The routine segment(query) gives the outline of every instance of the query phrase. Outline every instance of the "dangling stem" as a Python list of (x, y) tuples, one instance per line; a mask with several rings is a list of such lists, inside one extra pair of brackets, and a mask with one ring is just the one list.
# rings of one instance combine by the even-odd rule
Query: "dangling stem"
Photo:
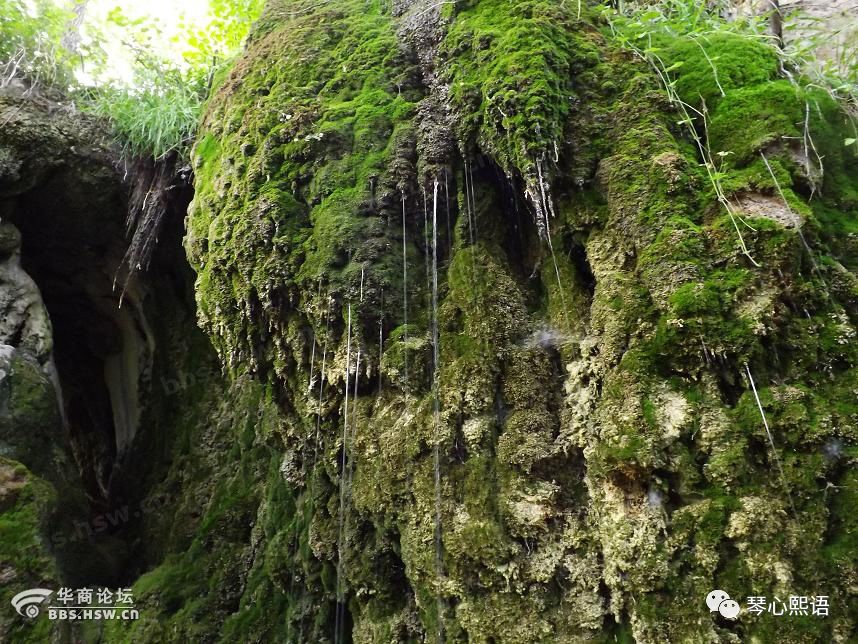
[(778, 469), (785, 492), (787, 494), (794, 517), (798, 519), (796, 510), (776, 448), (768, 422), (752, 376), (749, 367), (745, 362), (745, 370), (749, 380), (765, 429), (772, 451), (772, 455)]
[[(801, 227), (801, 221), (796, 221), (796, 230), (803, 245), (808, 254), (811, 264), (813, 270), (819, 278), (824, 287), (827, 299), (831, 301), (830, 293), (826, 282), (817, 264), (812, 250), (803, 234)], [(772, 178), (778, 192), (788, 211), (793, 212), (789, 203), (765, 154), (761, 150), (760, 154)]]

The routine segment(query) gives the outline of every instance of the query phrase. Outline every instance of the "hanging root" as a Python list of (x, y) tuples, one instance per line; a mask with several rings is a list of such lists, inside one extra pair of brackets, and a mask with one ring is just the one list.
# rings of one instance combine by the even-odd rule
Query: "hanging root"
[(190, 178), (184, 170), (177, 167), (178, 159), (175, 155), (158, 161), (139, 159), (134, 163), (133, 183), (128, 205), (128, 211), (126, 219), (126, 236), (130, 237), (129, 245), (117, 270), (114, 279), (114, 289), (117, 283), (121, 283), (120, 307), (131, 280), (136, 272), (147, 270), (157, 244), (164, 221), (172, 205), (175, 190), (189, 184)]
[[(550, 221), (555, 215), (550, 189), (543, 171), (543, 158), (536, 158), (533, 163), (536, 170), (536, 178), (526, 179), (525, 195), (534, 208), (534, 216), (539, 238), (547, 244), (552, 260), (559, 291), (559, 295), (563, 312), (567, 327), (569, 326), (568, 310), (566, 304), (565, 292), (562, 281), (551, 236)], [(536, 274), (539, 264), (533, 269)]]

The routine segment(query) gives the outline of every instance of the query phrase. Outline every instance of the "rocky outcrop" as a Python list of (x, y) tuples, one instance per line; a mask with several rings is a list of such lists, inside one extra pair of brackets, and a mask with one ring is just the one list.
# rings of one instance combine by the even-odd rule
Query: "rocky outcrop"
[[(211, 101), (194, 154), (196, 196), (189, 212), (186, 246), (195, 271), (200, 322), (235, 377), (254, 377), (274, 403), (281, 430), (262, 434), (282, 460), (258, 493), (246, 578), (219, 632), (252, 639), (390, 641), (428, 640), (522, 642), (634, 638), (642, 642), (792, 638), (846, 639), (853, 630), (849, 452), (829, 447), (855, 443), (854, 267), (855, 159), (843, 149), (844, 116), (830, 98), (782, 79), (776, 54), (764, 43), (722, 33), (701, 45), (679, 39), (661, 44), (665, 65), (681, 59), (675, 89), (690, 106), (707, 101), (709, 145), (720, 152), (722, 180), (744, 223), (721, 210), (696, 155), (651, 72), (618, 50), (574, 3), (478, 1), (465, 5), (396, 3), (392, 12), (375, 3), (347, 2), (295, 9), (290, 3), (269, 2), (244, 55)], [(827, 620), (770, 623), (747, 615), (735, 623), (711, 617), (700, 599), (716, 586), (736, 596), (810, 594), (823, 586), (840, 609)], [(818, 187), (785, 142), (799, 136), (810, 103), (810, 130), (826, 166)], [(163, 620), (188, 635), (186, 617), (161, 613)], [(281, 606), (276, 622), (257, 608), (261, 600)], [(160, 574), (192, 574), (185, 558)]]
[[(138, 480), (126, 476), (134, 447), (142, 438), (161, 447), (171, 445), (170, 420), (155, 422), (145, 416), (167, 393), (153, 385), (157, 333), (174, 324), (185, 342), (195, 331), (192, 317), (181, 318), (179, 301), (187, 301), (186, 263), (179, 252), (181, 217), (169, 208), (164, 218), (172, 221), (170, 232), (158, 231), (173, 240), (173, 253), (159, 252), (157, 277), (130, 279), (120, 307), (122, 288), (113, 287), (129, 242), (126, 238), (127, 191), (112, 147), (101, 143), (101, 129), (91, 120), (41, 96), (25, 98), (9, 89), (0, 95), (0, 160), (0, 429), (0, 447), (8, 490), (0, 507), (0, 522), (16, 529), (4, 534), (0, 563), (0, 581), (6, 598), (28, 588), (130, 583), (147, 562), (137, 542), (144, 516), (135, 517), (128, 507), (146, 497), (145, 475), (156, 472), (163, 456), (152, 457)], [(0, 639), (7, 641), (44, 641), (51, 632), (58, 639), (80, 636), (77, 630), (43, 620), (27, 620), (15, 614), (5, 599), (0, 615)], [(167, 380), (184, 367), (165, 355), (157, 374)], [(182, 187), (177, 185), (164, 203), (181, 202)], [(173, 315), (161, 320), (155, 299), (164, 307), (174, 307)]]
[[(21, 233), (21, 265), (37, 285), (53, 325), (52, 340), (74, 453), (90, 496), (129, 511), (106, 551), (122, 579), (133, 584), (142, 619), (104, 626), (103, 641), (312, 642), (849, 641), (856, 629), (856, 352), (856, 157), (842, 144), (848, 121), (829, 95), (785, 78), (775, 49), (759, 40), (721, 32), (702, 42), (667, 36), (658, 46), (679, 98), (708, 117), (703, 133), (718, 162), (716, 184), (652, 70), (620, 48), (585, 3), (534, 1), (296, 3), (271, 0), (231, 73), (213, 94), (193, 152), (194, 196), (185, 224), (168, 215), (148, 273), (129, 288), (121, 310), (111, 281), (125, 254), (123, 194), (100, 153), (64, 131), (64, 119), (26, 110), (0, 142), (6, 215)], [(735, 622), (710, 614), (703, 599), (715, 587), (737, 598), (827, 594), (831, 615), (775, 619), (743, 612)], [(0, 496), (31, 501), (45, 514), (49, 500), (31, 474), (6, 461), (0, 464)], [(801, 153), (810, 135), (817, 157)], [(181, 234), (194, 276), (177, 246)]]
[(0, 327), (0, 337), (4, 344), (13, 345), (32, 354), (36, 358), (45, 361), (50, 357), (52, 346), (52, 336), (50, 322), (38, 289), (32, 278), (23, 271), (20, 264), (20, 233), (12, 224), (5, 222), (0, 225), (0, 255), (3, 259), (3, 263), (0, 267), (0, 276), (3, 298), (0, 302), (0, 313), (3, 321)]
[(57, 469), (55, 447), (61, 453), (65, 438), (61, 419), (62, 401), (57, 374), (52, 355), (52, 333), (50, 321), (38, 288), (32, 279), (20, 266), (20, 232), (11, 224), (3, 221), (0, 225), (0, 334), (0, 384), (4, 396), (0, 404), (0, 433), (3, 453), (27, 464), (42, 476), (53, 476)]

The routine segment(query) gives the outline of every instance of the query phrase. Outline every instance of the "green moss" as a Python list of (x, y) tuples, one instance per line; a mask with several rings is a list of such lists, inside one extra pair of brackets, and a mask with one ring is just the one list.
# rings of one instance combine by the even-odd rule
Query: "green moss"
[[(354, 641), (431, 640), (441, 620), (436, 599), (445, 599), (448, 641), (630, 640), (655, 641), (714, 640), (727, 635), (687, 600), (719, 586), (737, 594), (775, 590), (773, 570), (786, 571), (799, 589), (817, 582), (844, 588), (854, 566), (845, 537), (824, 530), (849, 529), (843, 507), (828, 509), (822, 481), (844, 482), (844, 461), (823, 455), (833, 440), (854, 451), (854, 350), (846, 344), (853, 320), (838, 308), (856, 288), (819, 243), (850, 227), (851, 161), (832, 148), (823, 191), (808, 205), (806, 168), (781, 138), (801, 128), (806, 94), (779, 80), (772, 47), (727, 34), (700, 41), (719, 71), (722, 95), (698, 43), (676, 40), (659, 45), (678, 62), (676, 89), (690, 102), (706, 99), (713, 150), (734, 152), (718, 160), (723, 187), (732, 199), (749, 192), (780, 199), (758, 151), (764, 149), (829, 287), (825, 290), (796, 231), (762, 217), (741, 230), (758, 267), (741, 254), (738, 238), (653, 74), (618, 54), (564, 3), (477, 1), (444, 6), (432, 39), (411, 32), (415, 11), (395, 19), (377, 2), (324, 4), (305, 16), (273, 3), (235, 70), (213, 101), (196, 152), (199, 189), (189, 220), (188, 249), (197, 269), (201, 321), (236, 371), (249, 370), (267, 385), (263, 394), (230, 400), (238, 415), (221, 413), (229, 468), (206, 483), (207, 503), (183, 545), (196, 559), (171, 558), (152, 575), (198, 573), (197, 589), (232, 588), (211, 600), (191, 595), (172, 598), (168, 627), (198, 637), (187, 621), (210, 615), (225, 638), (287, 641), (329, 638), (335, 587), (343, 582)], [(448, 161), (452, 233), (439, 247), (440, 412), (435, 425), (428, 269), (420, 175)], [(451, 99), (457, 144), (475, 168), (417, 149), (437, 87), (422, 87), (416, 63), (432, 55)], [(555, 259), (542, 249), (512, 190), (530, 187), (539, 160), (544, 158), (559, 216), (551, 221)], [(745, 362), (754, 370), (797, 510), (793, 517), (744, 375)], [(828, 150), (841, 126), (823, 99), (811, 123), (819, 148)], [(355, 477), (344, 489), (344, 533), (338, 534), (345, 414), (352, 421), (345, 458)], [(360, 374), (345, 369), (347, 305), (352, 305), (351, 360), (361, 351)], [(407, 284), (402, 274), (401, 197), (405, 197)], [(828, 564), (797, 547), (826, 540)], [(435, 513), (440, 512), (442, 576), (436, 573)], [(326, 357), (324, 395), (317, 390), (322, 350)], [(435, 445), (441, 503), (436, 507)], [(400, 311), (407, 293), (409, 325)]]
[[(141, 619), (132, 625), (109, 623), (106, 634), (114, 641), (155, 641), (178, 634), (185, 639), (228, 641), (238, 632), (282, 633), (284, 628), (296, 628), (301, 615), (289, 612), (288, 619), (249, 609), (241, 609), (235, 618), (228, 618), (243, 602), (252, 607), (257, 597), (267, 593), (270, 602), (284, 608), (292, 587), (276, 589), (272, 578), (292, 577), (291, 569), (302, 561), (294, 536), (302, 527), (291, 491), (286, 489), (280, 469), (281, 459), (257, 441), (257, 435), (271, 434), (278, 420), (262, 387), (248, 382), (235, 382), (211, 422), (217, 429), (209, 438), (230, 448), (220, 454), (218, 464), (197, 465), (182, 474), (197, 483), (183, 490), (185, 496), (176, 503), (178, 516), (191, 523), (190, 538), (184, 537), (180, 529), (156, 536), (168, 550), (161, 563), (140, 577), (134, 585), (135, 597), (141, 607)], [(260, 547), (271, 554), (270, 560), (261, 557), (252, 571), (246, 570), (252, 529), (257, 522), (262, 527)], [(197, 432), (213, 430), (198, 426), (191, 430), (194, 441), (201, 440)], [(284, 546), (282, 552), (264, 548), (268, 542)], [(235, 579), (246, 579), (246, 589), (235, 588)], [(198, 495), (203, 490), (204, 505), (200, 508)], [(184, 452), (188, 446), (177, 445), (178, 454)], [(165, 517), (172, 526), (177, 517)], [(208, 395), (218, 397), (217, 391), (208, 391)], [(156, 488), (152, 493), (156, 495), (165, 493)]]
[(459, 116), (458, 137), (469, 149), (475, 144), (492, 155), (508, 173), (516, 170), (527, 177), (535, 179), (537, 161), (562, 138), (571, 106), (570, 98), (579, 93), (576, 77), (599, 62), (598, 49), (576, 30), (576, 12), (574, 6), (537, 0), (509, 3), (498, 0), (479, 0), (457, 10), (453, 24), (441, 46), (443, 75), (451, 90), (451, 99)]
[(831, 490), (832, 497), (831, 506), (835, 529), (835, 536), (826, 543), (823, 548), (823, 555), (831, 566), (842, 566), (847, 570), (855, 570), (857, 565), (855, 553), (858, 552), (858, 519), (854, 510), (854, 505), (858, 498), (856, 487), (858, 476), (853, 470), (844, 474), (842, 481), (842, 487)]
[(451, 555), (456, 567), (463, 567), (457, 573), (467, 578), (478, 577), (486, 574), (473, 566), (490, 568), (510, 555), (508, 538), (499, 520), (497, 504), (497, 476), (494, 463), (486, 457), (475, 457), (467, 460), (463, 465), (452, 472), (450, 482), (460, 503), (455, 514), (451, 516), (445, 531), (445, 549)]
[(502, 383), (504, 399), (510, 407), (527, 411), (544, 407), (548, 404), (550, 397), (550, 391), (546, 385), (550, 380), (552, 373), (552, 366), (547, 353), (537, 348), (524, 347), (519, 349), (512, 355), (509, 363), (505, 370)]
[(498, 445), (498, 458), (499, 462), (508, 466), (520, 466), (524, 471), (529, 472), (535, 463), (550, 456), (553, 452), (552, 447), (555, 422), (553, 417), (549, 413), (532, 410), (521, 410), (512, 413), (506, 423)]
[(516, 593), (496, 593), (464, 602), (457, 609), (466, 632), (475, 634), (474, 642), (504, 641), (517, 644), (550, 639), (552, 631), (550, 623), (542, 616), (545, 597), (534, 593), (523, 596)]
[(0, 534), (4, 535), (0, 543), (0, 560), (7, 565), (11, 565), (23, 575), (37, 578), (51, 573), (51, 561), (45, 550), (45, 545), (42, 540), (42, 531), (52, 505), (56, 500), (56, 493), (48, 484), (32, 475), (23, 465), (7, 459), (1, 459), (2, 473), (3, 511), (0, 517)]
[(431, 377), (431, 344), (427, 337), (414, 324), (399, 326), (391, 332), (387, 339), (385, 350), (383, 354), (380, 367), (387, 381), (405, 391), (418, 391), (424, 388)]
[[(397, 90), (398, 78), (410, 75), (410, 64), (398, 50), (393, 22), (374, 5), (368, 12), (357, 2), (319, 10), (322, 15), (302, 16), (293, 24), (274, 29), (255, 39), (247, 56), (210, 104), (208, 120), (193, 154), (197, 170), (196, 197), (190, 212), (187, 248), (198, 269), (197, 294), (201, 319), (213, 332), (222, 355), (241, 347), (244, 355), (277, 363), (275, 355), (261, 355), (253, 348), (256, 311), (273, 316), (272, 304), (302, 288), (312, 293), (323, 275), (332, 295), (357, 291), (363, 272), (366, 289), (378, 294), (382, 289), (393, 302), (403, 288), (398, 262), (383, 250), (392, 245), (391, 230), (378, 215), (389, 220), (396, 210), (379, 212), (391, 205), (390, 193), (409, 179), (397, 174), (398, 157), (407, 153), (414, 98)], [(298, 58), (302, 64), (271, 65), (271, 54), (284, 61)], [(234, 318), (225, 315), (236, 309), (242, 313)], [(319, 303), (307, 301), (304, 307), (318, 307)]]
[(504, 258), (501, 251), (478, 244), (460, 250), (454, 256), (448, 270), (448, 292), (439, 313), (441, 328), (441, 352), (445, 357), (442, 367), (441, 388), (442, 405), (452, 414), (456, 410), (476, 415), (493, 407), (495, 394), (495, 382), (501, 368), (501, 363), (513, 345), (522, 338), (526, 320), (524, 302), (521, 291), (504, 267)]
[[(57, 494), (53, 487), (33, 474), (21, 464), (5, 458), (0, 458), (0, 567), (14, 584), (9, 586), (9, 596), (25, 588), (50, 587), (58, 583), (59, 573), (45, 536), (49, 520), (57, 499)], [(54, 625), (46, 618), (31, 620), (18, 616), (8, 602), (0, 610), (0, 619), (10, 642), (20, 643), (45, 641), (56, 635)]]
[(661, 48), (658, 54), (668, 67), (679, 64), (675, 72), (675, 90), (682, 100), (699, 108), (704, 104), (711, 110), (722, 100), (722, 91), (729, 96), (740, 88), (765, 84), (777, 77), (780, 63), (774, 47), (766, 41), (736, 33), (716, 32), (706, 35), (669, 38), (659, 35), (654, 38), (655, 46)]
[(0, 440), (4, 445), (8, 456), (25, 463), (37, 475), (53, 481), (64, 473), (65, 465), (60, 463), (57, 441), (62, 429), (54, 388), (39, 362), (26, 351), (16, 351), (5, 369), (3, 388), (0, 392)]
[[(804, 103), (801, 90), (785, 79), (743, 88), (732, 92), (723, 99), (712, 116), (709, 131), (712, 149), (733, 152), (737, 162), (749, 159), (761, 149), (786, 137), (801, 137), (799, 126), (803, 122)], [(778, 110), (770, 109), (777, 104)]]
[[(710, 116), (709, 138), (712, 149), (732, 153), (725, 159), (728, 165), (741, 166), (749, 162), (757, 163), (760, 150), (768, 150), (768, 156), (776, 156), (784, 150), (783, 142), (791, 140), (800, 142), (790, 155), (781, 155), (794, 171), (802, 171), (800, 159), (806, 144), (811, 158), (807, 163), (819, 165), (818, 153), (823, 162), (825, 184), (834, 191), (852, 193), (849, 180), (844, 177), (845, 151), (841, 140), (845, 117), (836, 103), (825, 93), (812, 89), (805, 89), (786, 80), (778, 80), (749, 86), (729, 92)], [(763, 176), (763, 185), (770, 182), (757, 164), (755, 174)], [(788, 187), (793, 183), (782, 176), (778, 178), (782, 186)], [(808, 129), (805, 135), (805, 121)]]

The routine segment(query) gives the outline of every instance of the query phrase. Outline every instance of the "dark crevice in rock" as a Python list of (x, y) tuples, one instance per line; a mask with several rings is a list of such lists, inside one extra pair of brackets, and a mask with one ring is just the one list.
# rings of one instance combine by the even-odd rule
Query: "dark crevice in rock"
[(138, 360), (151, 350), (135, 316), (133, 305), (120, 311), (118, 295), (114, 293), (111, 269), (122, 255), (125, 245), (120, 216), (125, 210), (119, 178), (80, 176), (75, 170), (59, 169), (35, 188), (17, 197), (12, 219), (22, 231), (22, 263), (39, 285), (52, 321), (55, 340), (55, 350), (72, 443), (91, 498), (103, 504), (109, 501), (111, 474), (118, 454), (137, 429), (138, 378), (143, 369)]
[[(172, 165), (138, 179), (147, 188), (141, 215), (127, 219), (129, 189), (108, 152), (90, 144), (88, 122), (76, 115), (63, 116), (65, 127), (38, 125), (45, 117), (38, 106), (14, 101), (0, 105), (12, 113), (9, 135), (0, 138), (18, 164), (18, 175), (0, 174), (1, 242), (7, 229), (20, 231), (20, 274), (31, 276), (37, 304), (45, 309), (46, 349), (36, 344), (38, 311), (24, 312), (28, 326), (9, 330), (0, 340), (35, 355), (45, 395), (23, 420), (12, 414), (12, 440), (23, 449), (29, 422), (37, 421), (49, 444), (38, 452), (13, 455), (56, 487), (59, 503), (46, 520), (45, 544), (58, 563), (61, 584), (81, 586), (130, 584), (159, 556), (142, 537), (155, 517), (141, 505), (164, 477), (174, 446), (181, 399), (195, 383), (217, 379), (220, 373), (210, 348), (196, 328), (192, 276), (182, 248), (183, 216), (193, 194), (186, 177)], [(130, 246), (140, 245), (133, 255), (140, 266), (128, 283), (122, 307), (115, 279)], [(23, 367), (16, 366), (12, 385), (23, 383)], [(197, 343), (193, 363), (188, 363), (185, 347)], [(42, 459), (60, 459), (57, 464), (41, 467)], [(7, 410), (0, 408), (0, 428), (5, 423)], [(137, 227), (137, 234), (125, 229), (128, 222)], [(9, 294), (9, 285), (2, 282), (0, 292)], [(19, 309), (28, 301), (16, 295)], [(39, 417), (33, 411), (44, 408), (46, 415)], [(156, 218), (153, 203), (163, 210)], [(33, 156), (28, 144), (41, 153)], [(28, 140), (28, 127), (36, 127)], [(27, 183), (14, 179), (26, 175)]]

